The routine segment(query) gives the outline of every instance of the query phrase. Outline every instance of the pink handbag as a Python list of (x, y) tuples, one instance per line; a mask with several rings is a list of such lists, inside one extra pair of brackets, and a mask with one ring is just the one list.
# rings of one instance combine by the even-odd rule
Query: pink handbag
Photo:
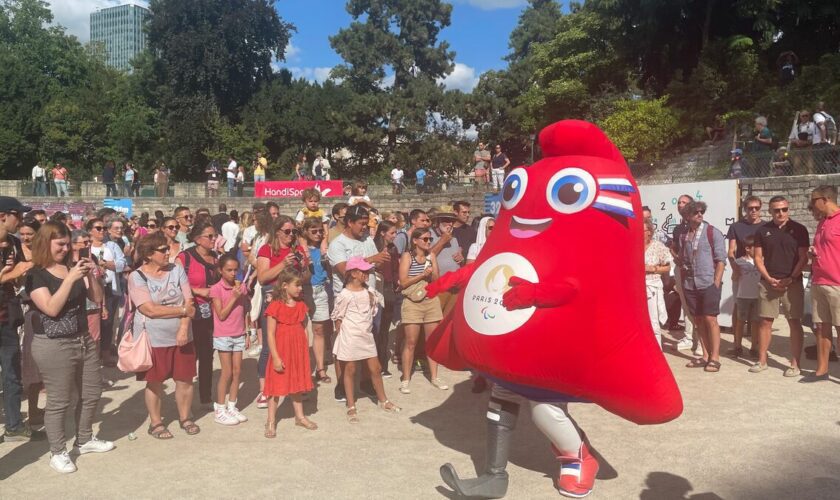
[(136, 335), (133, 331), (133, 323), (135, 310), (128, 294), (126, 297), (126, 310), (131, 312), (125, 315), (124, 322), (124, 335), (118, 346), (118, 358), (117, 367), (122, 371), (128, 373), (135, 373), (147, 371), (153, 367), (152, 356), (152, 348), (145, 327)]

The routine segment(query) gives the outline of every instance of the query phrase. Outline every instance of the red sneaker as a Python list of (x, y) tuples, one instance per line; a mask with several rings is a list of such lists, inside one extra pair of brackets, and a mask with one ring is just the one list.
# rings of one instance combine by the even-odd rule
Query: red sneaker
[(260, 393), (259, 394), (256, 399), (256, 407), (259, 409), (264, 409), (268, 408), (268, 399), (264, 394)]
[(552, 445), (552, 450), (556, 457), (560, 462), (560, 469), (556, 485), (561, 495), (574, 498), (582, 498), (588, 495), (592, 491), (597, 473), (599, 469), (599, 465), (595, 457), (591, 455), (585, 443), (582, 443), (578, 455), (563, 455)]

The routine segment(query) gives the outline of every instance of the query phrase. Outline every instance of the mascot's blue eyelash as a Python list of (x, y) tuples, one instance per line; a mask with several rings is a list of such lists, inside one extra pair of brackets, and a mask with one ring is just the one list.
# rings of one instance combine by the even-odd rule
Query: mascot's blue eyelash
[(636, 218), (630, 200), (624, 199), (627, 195), (637, 192), (629, 180), (620, 178), (603, 178), (598, 180), (599, 187), (603, 194), (598, 195), (592, 207), (604, 212), (630, 218)]

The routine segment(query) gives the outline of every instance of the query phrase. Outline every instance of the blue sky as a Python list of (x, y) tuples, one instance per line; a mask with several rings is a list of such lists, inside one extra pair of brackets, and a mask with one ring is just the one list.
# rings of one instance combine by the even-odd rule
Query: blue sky
[[(446, 82), (447, 87), (468, 91), (472, 89), (481, 73), (487, 70), (505, 68), (505, 63), (502, 58), (509, 52), (508, 44), (509, 34), (516, 24), (519, 16), (527, 2), (523, 0), (452, 0), (453, 12), (450, 26), (442, 31), (440, 37), (448, 42), (455, 53), (456, 69)], [(342, 0), (281, 0), (275, 3), (280, 16), (297, 26), (297, 32), (293, 37), (283, 65), (288, 68), (297, 76), (320, 81), (324, 80), (332, 67), (343, 62), (331, 47), (328, 38), (350, 24), (352, 19), (345, 9), (346, 3)]]
[[(442, 31), (441, 38), (449, 42), (452, 50), (456, 53), (454, 71), (444, 82), (447, 88), (468, 91), (476, 84), (481, 73), (488, 70), (505, 68), (502, 58), (509, 52), (508, 43), (510, 33), (516, 24), (520, 13), (527, 4), (527, 0), (449, 0), (453, 7), (451, 25)], [(290, 69), (296, 76), (319, 81), (326, 79), (330, 69), (342, 61), (330, 46), (328, 38), (350, 23), (351, 19), (345, 8), (346, 0), (276, 0), (275, 5), (281, 17), (297, 26), (297, 33), (293, 36), (287, 55), (287, 61), (280, 64)], [(89, 40), (89, 15), (96, 9), (127, 3), (148, 4), (147, 0), (47, 0), (54, 14), (54, 22), (61, 25), (83, 42)]]

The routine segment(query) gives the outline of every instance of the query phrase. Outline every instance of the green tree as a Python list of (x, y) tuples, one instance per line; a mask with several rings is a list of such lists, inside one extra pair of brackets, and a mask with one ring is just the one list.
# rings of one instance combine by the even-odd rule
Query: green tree
[(671, 145), (673, 141), (673, 131), (678, 127), (678, 120), (674, 111), (666, 107), (667, 97), (651, 100), (633, 99), (624, 99), (614, 102), (615, 112), (603, 120), (599, 124), (619, 149), (628, 161), (659, 159), (661, 152)]
[[(385, 103), (385, 113), (378, 116), (373, 114), (355, 121), (365, 127), (385, 128), (387, 140), (384, 156), (386, 164), (400, 142), (411, 143), (425, 136), (430, 114), (437, 111), (442, 98), (442, 90), (436, 81), (452, 72), (454, 55), (447, 42), (438, 40), (439, 32), (450, 24), (451, 5), (440, 0), (349, 0), (346, 8), (354, 20), (349, 27), (342, 29), (330, 39), (331, 45), (346, 62), (334, 69), (334, 76), (342, 79), (357, 93), (366, 97), (378, 95)], [(383, 89), (387, 69), (392, 69), (394, 79), (392, 84)]]

